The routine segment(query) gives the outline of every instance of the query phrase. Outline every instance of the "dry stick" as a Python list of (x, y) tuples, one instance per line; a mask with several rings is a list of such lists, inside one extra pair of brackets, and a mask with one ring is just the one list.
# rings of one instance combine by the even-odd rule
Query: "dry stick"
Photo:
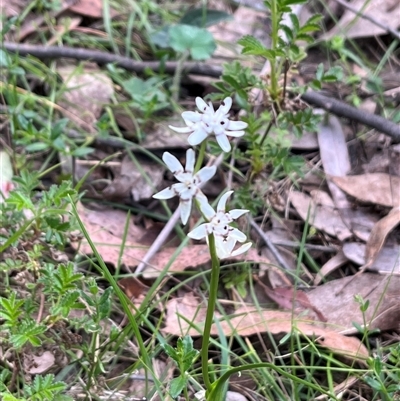
[(355, 8), (353, 7), (348, 3), (342, 0), (334, 0), (345, 8), (354, 13), (358, 16), (364, 19), (369, 21), (375, 25), (383, 29), (391, 34), (395, 39), (400, 40), (400, 32), (397, 31), (377, 20), (369, 15), (365, 14), (364, 14)]
[(349, 105), (336, 99), (322, 95), (316, 92), (310, 91), (302, 95), (301, 98), (308, 103), (322, 108), (333, 113), (336, 116), (348, 118), (351, 120), (359, 122), (373, 128), (393, 138), (396, 142), (400, 142), (400, 126), (397, 124), (380, 116), (363, 111)]
[(272, 242), (259, 226), (254, 220), (251, 216), (249, 219), (250, 223), (251, 226), (256, 230), (258, 234), (270, 250), (277, 261), (285, 270), (290, 271), (291, 271), (291, 269), (287, 264), (285, 260), (282, 257), (278, 250)]
[[(101, 51), (79, 48), (18, 44), (10, 42), (4, 42), (2, 47), (6, 50), (23, 55), (31, 55), (40, 59), (65, 58), (70, 58), (80, 60), (89, 60), (102, 65), (112, 63), (124, 68), (129, 71), (133, 71), (137, 73), (143, 73), (146, 68), (156, 71), (163, 71), (170, 74), (174, 73), (177, 67), (177, 62), (170, 62), (162, 63), (158, 61), (135, 61), (128, 57), (116, 55)], [(336, 99), (325, 96), (313, 91), (310, 91), (302, 95), (302, 99), (311, 104), (315, 105), (331, 112), (336, 115), (348, 118), (352, 120), (376, 129), (378, 131), (390, 136), (397, 141), (400, 141), (400, 127), (396, 124), (382, 117), (355, 108)], [(217, 78), (221, 76), (223, 71), (222, 67), (203, 63), (185, 62), (183, 72), (192, 74)]]
[[(167, 223), (162, 230), (145, 255), (136, 269), (135, 274), (141, 273), (149, 263), (150, 259), (155, 255), (164, 244), (177, 223), (180, 217), (180, 208), (178, 207)], [(211, 164), (217, 167), (222, 163), (223, 159), (223, 153)], [(200, 189), (204, 184), (204, 182), (202, 186), (200, 183)]]
[[(128, 57), (117, 55), (107, 52), (82, 48), (78, 48), (51, 46), (20, 44), (9, 42), (4, 42), (2, 47), (6, 50), (16, 53), (23, 56), (30, 55), (42, 59), (69, 58), (79, 60), (96, 62), (101, 65), (112, 63), (127, 70), (139, 73), (143, 73), (147, 69), (157, 72), (161, 71), (173, 75), (178, 66), (178, 62), (167, 62), (163, 63), (159, 61), (137, 61)], [(183, 72), (198, 75), (208, 76), (218, 78), (222, 75), (222, 68), (219, 66), (214, 66), (205, 63), (189, 62), (185, 62), (183, 66)]]

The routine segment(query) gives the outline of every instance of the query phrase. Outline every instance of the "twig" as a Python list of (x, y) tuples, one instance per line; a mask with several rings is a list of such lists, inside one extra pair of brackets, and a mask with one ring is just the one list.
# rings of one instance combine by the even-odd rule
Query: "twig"
[(312, 91), (309, 91), (303, 94), (301, 98), (308, 103), (322, 108), (340, 117), (344, 117), (376, 129), (376, 130), (385, 134), (393, 138), (395, 141), (400, 142), (400, 126), (397, 124), (380, 116), (360, 110), (336, 99), (328, 97)]
[(252, 217), (249, 218), (250, 224), (256, 231), (266, 245), (270, 250), (277, 261), (285, 270), (290, 271), (292, 270), (288, 265), (284, 259), (282, 257), (278, 250), (272, 242), (259, 226), (254, 220)]
[[(90, 60), (102, 64), (113, 63), (129, 71), (133, 71), (139, 73), (143, 73), (146, 68), (156, 71), (163, 71), (169, 74), (173, 74), (177, 68), (178, 62), (167, 62), (163, 64), (158, 61), (135, 61), (128, 57), (111, 54), (106, 52), (81, 48), (76, 48), (19, 44), (8, 42), (3, 42), (3, 48), (9, 51), (17, 53), (21, 55), (31, 55), (41, 59), (52, 58), (70, 58), (80, 60)], [(338, 116), (345, 117), (376, 129), (378, 131), (390, 136), (397, 141), (400, 141), (400, 126), (382, 117), (355, 108), (345, 103), (333, 98), (327, 97), (316, 92), (310, 91), (302, 95), (302, 99), (310, 104), (315, 105), (333, 113)], [(222, 74), (222, 67), (218, 66), (214, 66), (206, 63), (186, 62), (184, 65), (183, 72), (192, 74), (219, 78)]]
[(400, 40), (400, 32), (397, 31), (377, 20), (369, 15), (365, 14), (364, 14), (352, 6), (348, 3), (342, 0), (334, 0), (345, 8), (354, 13), (358, 16), (364, 19), (369, 21), (375, 25), (390, 33), (395, 39)]
[[(142, 73), (147, 69), (157, 72), (163, 71), (172, 75), (178, 67), (178, 62), (167, 62), (163, 63), (159, 61), (137, 61), (130, 58), (102, 51), (83, 48), (78, 48), (51, 46), (20, 44), (9, 42), (4, 42), (2, 47), (6, 50), (16, 53), (23, 56), (30, 55), (41, 59), (70, 58), (78, 60), (89, 60), (97, 63), (101, 65), (113, 63), (120, 67), (124, 68), (128, 71), (133, 71), (137, 73)], [(185, 62), (183, 66), (183, 72), (192, 74), (220, 78), (223, 69), (219, 66), (215, 66), (205, 63), (189, 62)]]

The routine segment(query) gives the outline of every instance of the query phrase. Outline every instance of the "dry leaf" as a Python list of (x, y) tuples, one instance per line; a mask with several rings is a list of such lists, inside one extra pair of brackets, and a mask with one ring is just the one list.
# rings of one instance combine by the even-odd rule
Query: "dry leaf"
[[(312, 338), (316, 337), (319, 344), (341, 354), (364, 359), (368, 357), (368, 352), (364, 345), (357, 338), (347, 337), (332, 330), (312, 325), (309, 321), (298, 319), (290, 312), (263, 309), (257, 310), (252, 307), (243, 306), (225, 319), (216, 311), (214, 317), (220, 319), (218, 327), (214, 324), (211, 329), (211, 335), (219, 336), (219, 329), (223, 330), (224, 334), (229, 337), (235, 334), (246, 337), (259, 333), (269, 332), (275, 335), (283, 335), (293, 331), (294, 326), (303, 335)], [(189, 335), (193, 337), (201, 335), (206, 313), (206, 306), (192, 294), (186, 294), (182, 299), (175, 298), (168, 301), (166, 309), (166, 324), (162, 331), (166, 333), (178, 336)]]
[(369, 238), (367, 243), (365, 256), (366, 262), (365, 268), (371, 266), (376, 259), (379, 253), (383, 246), (387, 236), (400, 222), (400, 206), (399, 206), (392, 209), (389, 214), (376, 223), (372, 230)]
[(146, 286), (142, 283), (135, 277), (130, 276), (119, 280), (117, 284), (118, 284), (127, 296), (130, 299), (137, 298), (143, 293), (146, 288)]
[[(370, 303), (365, 315), (366, 321), (370, 330), (377, 329), (384, 330), (399, 329), (400, 301), (400, 276), (379, 275), (372, 273), (365, 273), (356, 277), (352, 276), (346, 277), (328, 282), (313, 289), (308, 292), (308, 297), (319, 309), (328, 320), (333, 330), (346, 330), (347, 335), (351, 333), (356, 334), (357, 332), (352, 322), (355, 322), (362, 326), (363, 324), (363, 317), (359, 304), (355, 302), (354, 296), (359, 295)], [(336, 295), (339, 290), (340, 294)]]
[[(400, 275), (400, 263), (399, 246), (395, 247), (384, 247), (382, 248), (373, 262), (370, 266), (369, 265), (367, 271), (372, 271), (383, 274), (396, 274)], [(365, 244), (351, 242), (344, 244), (343, 251), (346, 257), (353, 262), (363, 267), (366, 263), (365, 260), (366, 248)]]
[(331, 180), (340, 187), (343, 191), (361, 201), (391, 207), (399, 206), (400, 200), (400, 177), (390, 175), (383, 173), (375, 173), (373, 174), (366, 174), (354, 176), (340, 177), (330, 177)]
[(344, 255), (343, 251), (340, 251), (321, 267), (314, 280), (314, 285), (319, 285), (322, 280), (334, 271), (340, 267), (347, 262), (348, 262), (348, 258)]
[[(353, 12), (346, 9), (340, 19), (331, 30), (322, 36), (323, 39), (329, 39), (336, 35), (342, 36), (348, 39), (355, 38), (379, 36), (377, 35), (387, 34), (386, 30), (367, 20), (358, 16)], [(372, 0), (368, 1), (362, 0), (351, 0), (348, 4), (354, 9), (360, 12), (364, 15), (370, 16), (385, 26), (389, 27), (396, 30), (400, 27), (400, 19), (395, 17), (400, 15), (400, 3), (396, 0)]]
[[(70, 7), (70, 10), (77, 14), (97, 19), (103, 19), (103, 0), (80, 0)], [(111, 18), (117, 14), (115, 10), (111, 9)]]
[[(168, 272), (180, 272), (190, 267), (195, 267), (209, 263), (211, 260), (208, 245), (191, 245), (184, 248), (173, 262)], [(176, 248), (165, 248), (159, 252), (152, 258), (149, 266), (143, 271), (143, 278), (148, 279), (152, 279), (158, 277), (160, 273), (164, 268), (166, 264), (170, 261), (172, 256), (176, 250)], [(258, 255), (257, 250), (251, 248), (247, 253), (225, 259), (228, 261), (244, 261), (256, 263), (261, 263), (268, 265), (271, 263), (269, 259)]]
[(114, 92), (113, 84), (110, 78), (103, 72), (96, 68), (85, 68), (83, 72), (78, 72), (75, 66), (61, 67), (56, 71), (60, 74), (64, 81), (66, 89), (60, 102), (65, 109), (86, 123), (85, 128), (97, 122), (104, 104), (107, 104)]
[(148, 159), (141, 157), (137, 157), (138, 164), (134, 163), (130, 157), (127, 154), (122, 161), (119, 174), (114, 179), (102, 192), (107, 199), (119, 199), (127, 197), (131, 194), (134, 201), (138, 202), (142, 200), (149, 199), (155, 193), (162, 182), (165, 169), (160, 164)]
[(322, 191), (313, 192), (314, 194), (314, 199), (303, 193), (294, 191), (290, 193), (289, 198), (296, 210), (305, 222), (308, 218), (309, 224), (321, 230), (334, 237), (338, 237), (342, 240), (346, 239), (352, 236), (351, 232), (346, 227), (337, 211), (334, 207), (332, 201), (327, 194)]
[(313, 310), (318, 317), (319, 320), (323, 322), (327, 322), (327, 320), (320, 312), (310, 301), (304, 291), (297, 290), (293, 287), (287, 287), (275, 288), (271, 289), (266, 285), (262, 285), (268, 297), (275, 302), (281, 307), (285, 309), (292, 310), (294, 306), (294, 302), (300, 304), (302, 308), (309, 309)]
[[(120, 250), (126, 222), (126, 212), (119, 210), (111, 210), (96, 211), (85, 208), (79, 203), (78, 208), (79, 215), (91, 239), (105, 262), (117, 265), (121, 256), (120, 262), (129, 267), (137, 266), (143, 258), (147, 252), (148, 247), (143, 244), (143, 240), (147, 235), (146, 230), (138, 226), (131, 220), (128, 227), (124, 251), (120, 256)], [(207, 245), (187, 245), (176, 257), (169, 268), (169, 272), (181, 272), (188, 268), (192, 268), (209, 263), (211, 259)], [(159, 251), (151, 260), (143, 274), (143, 278), (148, 279), (156, 278), (169, 262), (176, 251), (176, 247), (166, 247)], [(269, 265), (270, 261), (266, 258), (258, 255), (256, 249), (250, 249), (246, 255), (239, 255), (230, 259), (239, 261), (246, 260), (250, 262), (261, 263)], [(82, 239), (79, 245), (79, 251), (83, 254), (91, 254), (93, 253), (86, 239)], [(74, 244), (77, 248), (79, 244)]]
[(6, 1), (1, 1), (0, 4), (0, 15), (4, 16), (5, 18), (16, 17), (21, 15), (21, 11), (26, 7), (28, 6), (29, 1), (27, 0), (8, 0)]
[(49, 370), (50, 368), (54, 366), (55, 362), (55, 357), (53, 353), (49, 351), (45, 351), (40, 355), (29, 355), (24, 358), (24, 369), (26, 373), (33, 374), (42, 374)]

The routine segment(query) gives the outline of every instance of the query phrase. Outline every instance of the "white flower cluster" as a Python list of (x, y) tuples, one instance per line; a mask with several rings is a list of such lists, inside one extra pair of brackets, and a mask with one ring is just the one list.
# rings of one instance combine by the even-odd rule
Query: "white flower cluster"
[[(192, 149), (188, 149), (186, 155), (185, 169), (176, 157), (168, 152), (163, 153), (163, 161), (179, 182), (157, 193), (153, 197), (157, 199), (168, 199), (178, 195), (180, 199), (180, 211), (182, 224), (186, 224), (189, 218), (194, 198), (197, 202), (203, 215), (207, 222), (197, 227), (188, 234), (189, 237), (198, 240), (206, 238), (208, 243), (209, 234), (214, 235), (217, 255), (220, 259), (238, 255), (247, 251), (251, 246), (250, 242), (246, 243), (235, 249), (237, 242), (242, 243), (246, 242), (246, 235), (229, 224), (249, 211), (236, 208), (226, 213), (226, 202), (233, 191), (226, 192), (219, 200), (216, 213), (209, 204), (207, 198), (200, 189), (200, 185), (212, 178), (216, 172), (216, 166), (204, 167), (194, 174), (195, 158), (195, 153)], [(230, 97), (226, 97), (216, 112), (211, 103), (207, 105), (202, 98), (196, 97), (196, 105), (202, 113), (187, 111), (181, 113), (187, 127), (180, 128), (169, 126), (173, 130), (183, 133), (189, 133), (188, 142), (193, 146), (199, 144), (209, 136), (214, 134), (219, 145), (224, 152), (230, 151), (231, 147), (227, 136), (239, 137), (244, 135), (244, 130), (247, 126), (246, 122), (228, 120), (228, 113), (233, 102)]]

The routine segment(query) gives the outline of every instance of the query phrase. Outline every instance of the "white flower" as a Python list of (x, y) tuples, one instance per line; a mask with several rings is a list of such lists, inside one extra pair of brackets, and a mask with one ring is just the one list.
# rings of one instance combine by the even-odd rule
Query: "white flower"
[(197, 145), (204, 141), (209, 135), (214, 134), (219, 145), (224, 152), (228, 152), (232, 149), (227, 136), (238, 137), (243, 136), (245, 132), (243, 130), (247, 127), (247, 123), (240, 121), (230, 121), (228, 113), (232, 105), (232, 97), (226, 97), (216, 112), (211, 102), (207, 105), (201, 97), (196, 97), (196, 104), (201, 113), (198, 112), (186, 111), (181, 114), (187, 126), (188, 127), (178, 127), (168, 126), (173, 130), (180, 133), (192, 133), (188, 138), (189, 144), (193, 146)]
[(200, 207), (203, 214), (208, 221), (208, 223), (202, 224), (193, 230), (188, 235), (189, 237), (197, 240), (205, 238), (208, 240), (208, 235), (213, 234), (215, 239), (217, 254), (220, 259), (238, 255), (247, 251), (251, 246), (250, 242), (244, 244), (234, 251), (233, 250), (237, 242), (243, 243), (246, 239), (246, 235), (236, 228), (229, 225), (231, 223), (236, 219), (248, 212), (248, 210), (238, 209), (234, 209), (228, 212), (225, 212), (227, 199), (234, 191), (228, 191), (220, 199), (217, 206), (217, 212), (206, 202), (201, 202)]
[(182, 224), (186, 224), (190, 215), (193, 196), (201, 202), (207, 203), (207, 199), (200, 189), (200, 185), (213, 177), (216, 171), (216, 166), (204, 167), (195, 174), (193, 175), (195, 163), (195, 153), (193, 149), (188, 149), (186, 153), (186, 161), (185, 170), (177, 158), (168, 152), (164, 152), (162, 159), (172, 173), (179, 182), (153, 195), (153, 198), (160, 199), (168, 199), (178, 195), (180, 199), (181, 217)]

